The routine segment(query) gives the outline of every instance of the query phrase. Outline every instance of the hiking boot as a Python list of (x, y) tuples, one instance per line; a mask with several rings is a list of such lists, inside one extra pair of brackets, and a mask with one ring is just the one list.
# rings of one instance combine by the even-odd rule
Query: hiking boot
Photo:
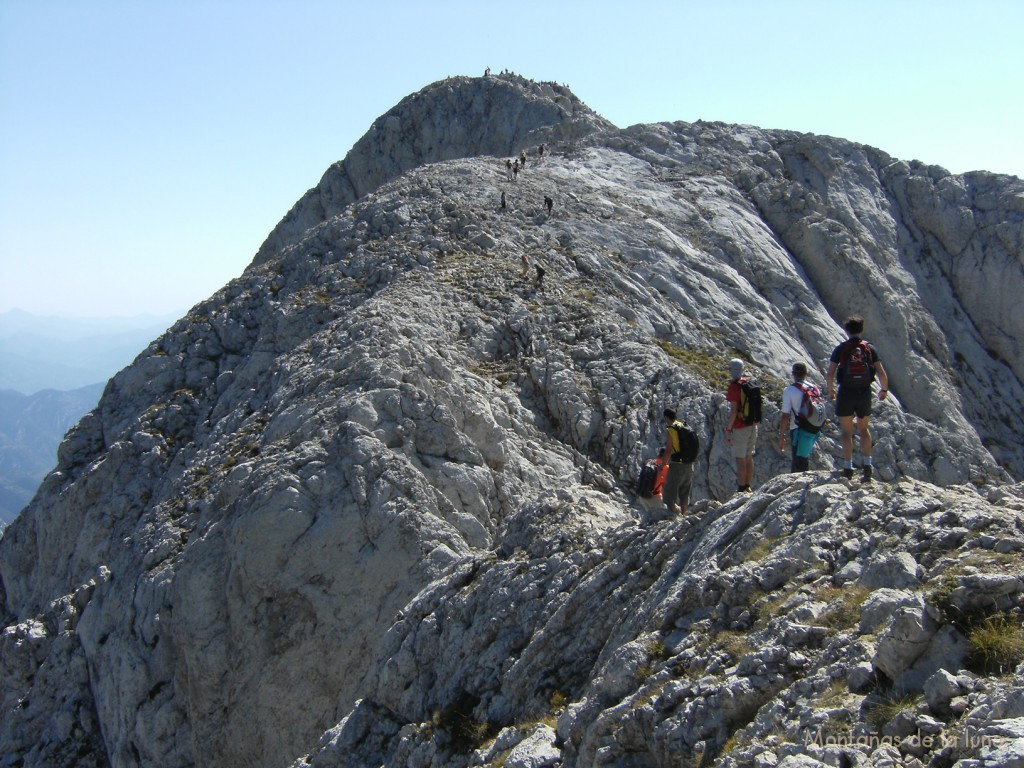
[(863, 466), (863, 472), (862, 477), (864, 482), (871, 482), (873, 475), (873, 468), (871, 465)]
[(854, 470), (851, 468), (844, 468), (842, 471), (842, 475), (845, 479), (849, 480), (853, 480)]

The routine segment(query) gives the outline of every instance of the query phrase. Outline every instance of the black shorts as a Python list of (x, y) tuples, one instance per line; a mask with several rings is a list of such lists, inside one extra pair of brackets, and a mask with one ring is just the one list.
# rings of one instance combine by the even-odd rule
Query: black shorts
[(872, 391), (870, 387), (854, 389), (847, 389), (840, 387), (837, 396), (835, 409), (836, 417), (844, 417), (856, 415), (859, 419), (870, 416), (872, 411)]

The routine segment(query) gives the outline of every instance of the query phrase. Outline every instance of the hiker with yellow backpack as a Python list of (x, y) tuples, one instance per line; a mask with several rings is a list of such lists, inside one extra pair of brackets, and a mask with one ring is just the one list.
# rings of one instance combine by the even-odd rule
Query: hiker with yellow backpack
[(668, 472), (662, 487), (662, 497), (670, 517), (674, 515), (684, 515), (688, 513), (693, 474), (693, 464), (697, 458), (699, 450), (699, 440), (695, 431), (678, 418), (675, 409), (667, 408), (662, 412), (666, 429), (666, 442), (659, 459), (668, 464)]

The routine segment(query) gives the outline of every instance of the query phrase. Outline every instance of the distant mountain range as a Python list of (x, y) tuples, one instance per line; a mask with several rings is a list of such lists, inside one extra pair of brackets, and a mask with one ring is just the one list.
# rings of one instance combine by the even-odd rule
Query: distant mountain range
[(108, 379), (131, 362), (148, 343), (165, 330), (174, 318), (150, 316), (98, 318), (44, 317), (17, 310), (0, 314), (0, 527), (11, 521), (30, 500), (42, 479), (56, 464), (56, 450), (67, 430), (96, 405)]
[(129, 364), (150, 341), (164, 331), (177, 318), (152, 316), (96, 318), (48, 317), (36, 316), (18, 309), (0, 314), (0, 390), (9, 389), (27, 395), (47, 389), (68, 391), (105, 381), (117, 371)]
[(97, 383), (71, 391), (45, 390), (29, 396), (9, 390), (0, 391), (0, 522), (0, 526), (12, 520), (31, 499), (44, 476), (57, 465), (56, 450), (65, 433), (86, 413), (96, 406), (105, 384)]

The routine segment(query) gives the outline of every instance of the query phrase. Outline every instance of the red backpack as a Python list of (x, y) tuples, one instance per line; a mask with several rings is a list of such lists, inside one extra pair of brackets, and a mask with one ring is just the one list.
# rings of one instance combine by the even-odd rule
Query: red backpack
[(845, 387), (854, 389), (868, 387), (874, 381), (875, 375), (872, 350), (866, 341), (859, 339), (851, 339), (844, 346), (839, 359), (839, 365), (841, 372), (839, 383)]
[(827, 419), (826, 404), (819, 387), (815, 385), (807, 384), (803, 382), (794, 383), (803, 393), (803, 397), (796, 415), (796, 422), (798, 427), (806, 432), (817, 433), (822, 429)]

